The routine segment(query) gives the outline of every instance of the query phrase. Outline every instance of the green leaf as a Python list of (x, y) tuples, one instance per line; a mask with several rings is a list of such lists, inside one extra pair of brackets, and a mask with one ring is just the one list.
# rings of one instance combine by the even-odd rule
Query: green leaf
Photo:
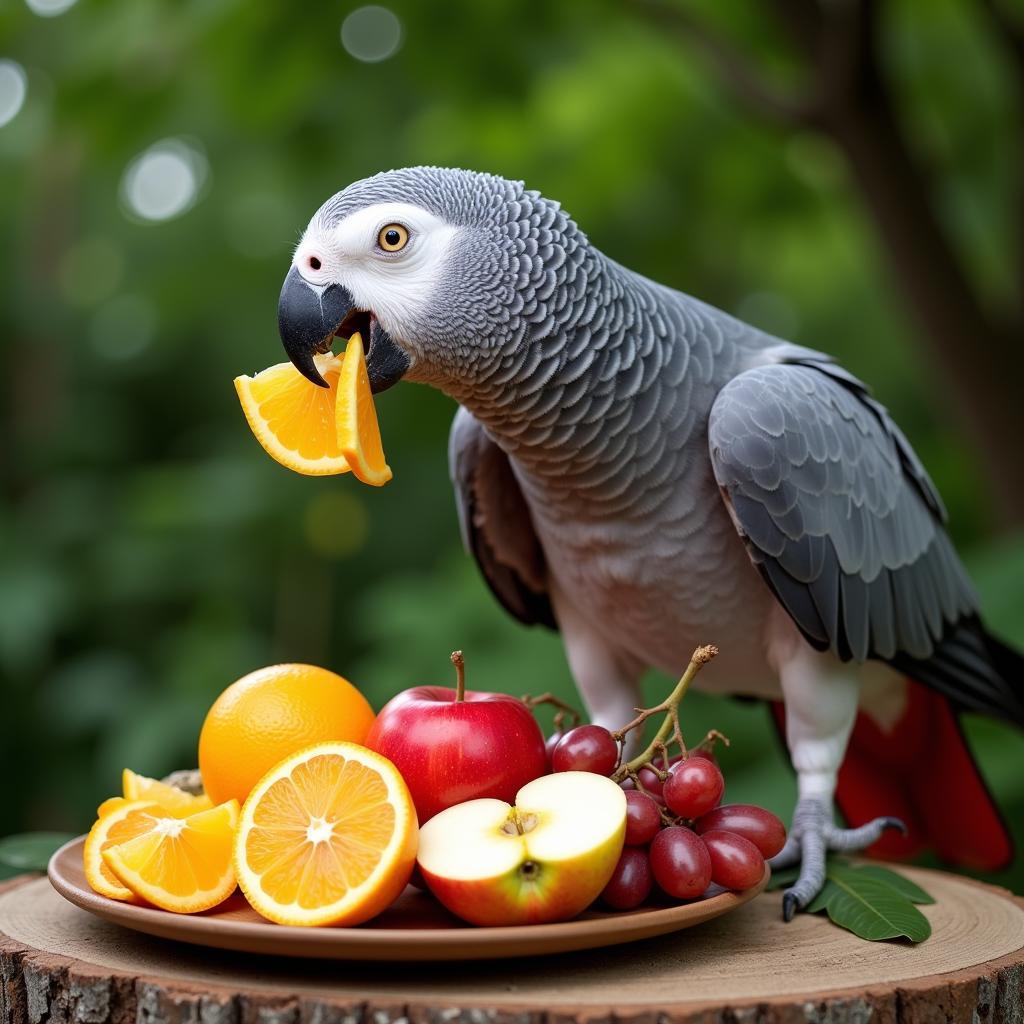
[(830, 879), (826, 879), (825, 883), (816, 897), (809, 903), (805, 909), (809, 913), (817, 913), (827, 909), (827, 905), (834, 894), (839, 891), (835, 884)]
[(899, 893), (912, 903), (926, 905), (935, 903), (935, 899), (914, 882), (907, 878), (883, 866), (870, 864), (853, 867), (847, 864), (829, 864), (829, 876), (842, 876), (854, 873), (871, 878), (886, 885)]
[(56, 850), (74, 837), (70, 833), (50, 832), (34, 832), (13, 835), (0, 839), (0, 865), (22, 871), (45, 871), (50, 858)]
[(858, 871), (842, 872), (841, 877), (831, 877), (830, 882), (836, 888), (828, 900), (826, 909), (831, 920), (862, 938), (874, 941), (904, 937), (915, 943), (927, 939), (932, 931), (927, 919), (907, 898), (891, 887)]

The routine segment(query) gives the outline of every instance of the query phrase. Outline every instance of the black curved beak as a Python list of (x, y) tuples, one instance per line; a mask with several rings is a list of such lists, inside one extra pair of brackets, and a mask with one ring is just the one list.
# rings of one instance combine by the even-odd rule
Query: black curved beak
[(350, 293), (342, 285), (332, 284), (317, 290), (304, 280), (294, 266), (286, 277), (279, 300), (278, 321), (280, 337), (290, 361), (310, 381), (322, 387), (328, 386), (316, 367), (314, 356), (330, 350), (334, 336), (340, 330), (346, 336), (357, 330), (362, 331), (365, 344), (367, 373), (372, 393), (385, 391), (399, 381), (410, 367), (410, 358), (396, 343), (370, 312), (357, 309)]
[(388, 333), (374, 317), (370, 325), (366, 363), (367, 373), (372, 393), (376, 394), (387, 390), (400, 380), (411, 366), (409, 356), (394, 341)]
[(279, 300), (278, 319), (279, 333), (287, 355), (296, 368), (313, 383), (323, 387), (328, 386), (316, 367), (313, 355), (329, 351), (335, 333), (345, 319), (355, 309), (351, 294), (340, 285), (332, 284), (321, 290), (315, 289), (302, 278), (294, 266), (286, 277)]

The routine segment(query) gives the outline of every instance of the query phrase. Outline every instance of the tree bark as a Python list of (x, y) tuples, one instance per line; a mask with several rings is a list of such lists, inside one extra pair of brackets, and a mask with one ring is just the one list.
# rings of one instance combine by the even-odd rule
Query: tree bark
[[(23, 877), (0, 885), (0, 1024), (867, 1024), (1024, 1024), (1024, 902), (1006, 891), (942, 872), (902, 869), (937, 900), (923, 909), (932, 924), (933, 935), (920, 945), (864, 942), (820, 917), (801, 915), (788, 925), (781, 920), (781, 892), (769, 893), (703, 926), (642, 942), (570, 953), (474, 962), (353, 962), (235, 952), (158, 939), (112, 925), (65, 902), (45, 879)], [(247, 920), (237, 909), (217, 909), (201, 919)], [(403, 929), (394, 915), (385, 929)], [(408, 924), (420, 931), (421, 917)]]

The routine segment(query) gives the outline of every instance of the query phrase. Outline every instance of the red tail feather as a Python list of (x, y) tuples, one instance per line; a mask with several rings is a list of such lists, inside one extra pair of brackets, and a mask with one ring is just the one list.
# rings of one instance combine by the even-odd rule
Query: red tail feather
[[(1014, 854), (1010, 835), (976, 765), (948, 700), (924, 685), (908, 680), (907, 703), (901, 718), (890, 727), (883, 727), (862, 710), (858, 716), (838, 779), (836, 803), (849, 826), (856, 826), (882, 815), (898, 816), (908, 825), (909, 835), (888, 832), (868, 851), (873, 855), (894, 859), (907, 859), (931, 847), (947, 862), (962, 867), (990, 871), (1005, 867)], [(784, 712), (781, 704), (772, 705), (777, 725), (784, 736)]]

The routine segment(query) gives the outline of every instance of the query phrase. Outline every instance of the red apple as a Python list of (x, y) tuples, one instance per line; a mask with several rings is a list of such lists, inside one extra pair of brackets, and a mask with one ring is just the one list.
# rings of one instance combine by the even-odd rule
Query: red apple
[(393, 762), (408, 784), (421, 825), (443, 809), (476, 798), (492, 798), (512, 803), (521, 787), (548, 772), (544, 737), (530, 710), (519, 700), (508, 695), (465, 690), (462, 653), (457, 651), (451, 656), (457, 671), (457, 689), (433, 686), (414, 687), (395, 696), (379, 713), (364, 744)]

